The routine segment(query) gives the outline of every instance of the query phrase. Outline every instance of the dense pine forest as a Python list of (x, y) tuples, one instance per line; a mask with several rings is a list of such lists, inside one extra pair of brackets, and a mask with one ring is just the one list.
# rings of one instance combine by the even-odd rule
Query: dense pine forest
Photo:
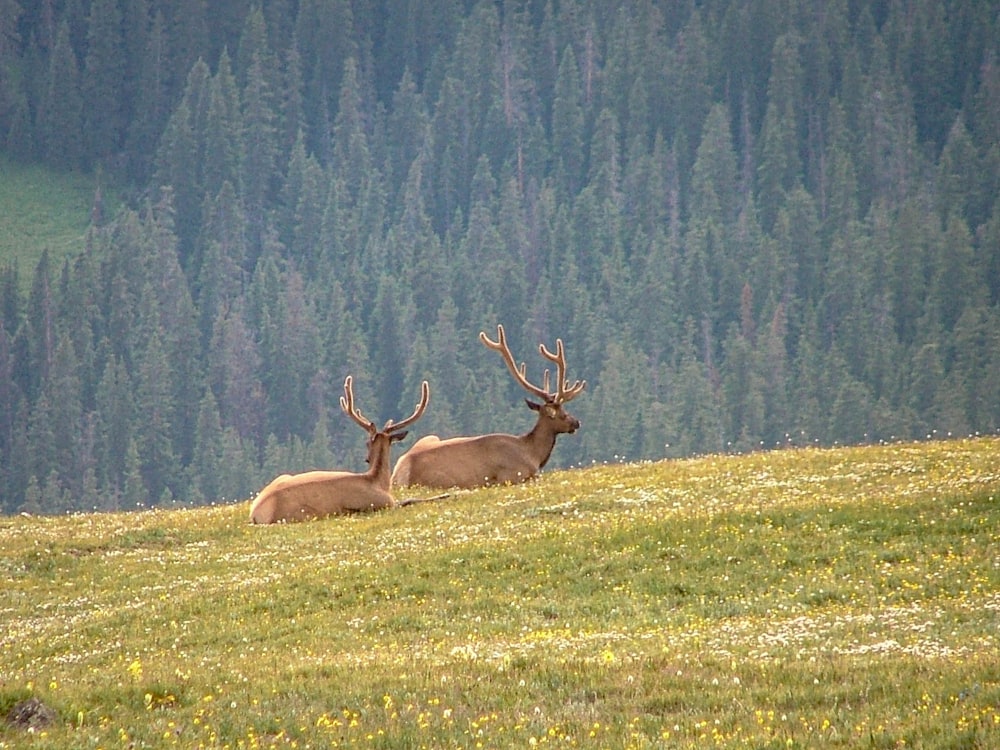
[[(477, 333), (505, 323), (513, 353), (540, 380), (539, 343), (565, 342), (570, 378), (589, 382), (571, 408), (584, 427), (558, 440), (551, 467), (713, 452), (994, 432), (1000, 429), (1000, 2), (965, 0), (629, 0), (408, 0), (1, 0), (0, 5), (0, 145), (4, 159), (93, 176), (92, 223), (77, 252), (0, 270), (0, 512), (49, 512), (245, 499), (277, 473), (315, 467), (362, 468), (364, 436), (336, 404), (345, 375), (353, 374), (359, 407), (377, 422), (411, 412), (424, 377), (431, 382), (431, 404), (413, 434), (527, 430), (533, 418), (500, 358), (477, 342)], [(125, 197), (113, 211), (103, 197), (112, 191)]]

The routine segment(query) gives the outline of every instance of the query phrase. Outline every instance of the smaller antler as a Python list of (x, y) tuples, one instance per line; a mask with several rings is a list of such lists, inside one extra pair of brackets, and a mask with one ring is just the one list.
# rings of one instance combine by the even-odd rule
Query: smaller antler
[[(566, 364), (563, 344), (562, 340), (557, 338), (556, 345), (556, 353), (554, 354), (546, 348), (544, 344), (539, 344), (539, 350), (542, 355), (557, 365), (557, 392), (553, 399), (554, 403), (567, 403), (580, 394), (586, 386), (586, 381), (577, 380), (571, 387), (565, 378)], [(548, 370), (545, 371), (545, 385), (548, 390)]]
[(345, 380), (344, 385), (345, 396), (340, 397), (340, 404), (343, 411), (364, 429), (370, 433), (376, 432), (375, 424), (363, 416), (355, 407), (352, 383), (352, 376), (348, 375)]
[(403, 420), (398, 423), (394, 423), (391, 419), (387, 421), (383, 429), (384, 432), (396, 432), (408, 426), (421, 417), (429, 401), (429, 386), (428, 381), (424, 380), (421, 387), (421, 399), (416, 406), (415, 410), (412, 415)]
[(548, 390), (548, 373), (546, 372), (544, 383), (545, 387), (541, 388), (530, 383), (526, 376), (526, 364), (522, 362), (518, 368), (507, 344), (502, 324), (497, 325), (498, 338), (497, 342), (491, 341), (484, 332), (480, 332), (479, 336), (482, 343), (488, 348), (500, 353), (510, 371), (520, 385), (531, 393), (546, 401), (551, 400), (552, 395)]

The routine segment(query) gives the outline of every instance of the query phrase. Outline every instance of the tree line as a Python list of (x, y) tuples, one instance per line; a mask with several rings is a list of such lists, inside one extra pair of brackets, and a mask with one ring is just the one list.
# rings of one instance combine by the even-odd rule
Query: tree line
[[(426, 377), (433, 392), (419, 431), (447, 435), (527, 429), (532, 420), (502, 363), (478, 343), (477, 333), (504, 322), (513, 353), (540, 375), (537, 344), (565, 340), (570, 377), (589, 381), (573, 410), (584, 426), (558, 443), (551, 466), (682, 456), (695, 453), (995, 432), (1000, 416), (1000, 3), (746, 0), (671, 2), (388, 0), (51, 0), (0, 4), (0, 144), (6, 157), (95, 175), (94, 219), (77, 254), (0, 271), (0, 511), (104, 509), (245, 499), (277, 473), (315, 467), (358, 467), (364, 449), (335, 400), (347, 373), (374, 420), (408, 410)], [(127, 196), (120, 211), (104, 210), (106, 188)]]

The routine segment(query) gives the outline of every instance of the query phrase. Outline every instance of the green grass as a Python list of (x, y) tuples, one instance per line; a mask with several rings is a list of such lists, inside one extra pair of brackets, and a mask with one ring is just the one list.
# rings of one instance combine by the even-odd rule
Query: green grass
[(30, 696), (54, 710), (59, 720), (30, 734), (10, 726), (0, 728), (0, 748), (225, 747), (501, 748), (505, 747), (684, 748), (994, 748), (1000, 740), (1000, 439), (714, 457), (547, 473), (534, 484), (464, 493), (445, 501), (386, 512), (286, 526), (252, 527), (245, 523), (249, 504), (128, 514), (0, 519), (0, 715)]
[[(64, 256), (83, 251), (97, 182), (95, 177), (77, 173), (61, 174), (36, 165), (22, 165), (0, 156), (0, 264), (12, 264), (17, 267), (23, 284), (27, 287), (43, 250), (48, 249), (56, 269)], [(110, 209), (108, 186), (104, 185), (106, 211)]]

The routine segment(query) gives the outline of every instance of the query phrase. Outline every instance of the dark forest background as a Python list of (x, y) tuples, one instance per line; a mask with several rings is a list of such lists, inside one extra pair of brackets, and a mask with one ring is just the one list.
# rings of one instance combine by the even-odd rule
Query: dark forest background
[[(551, 466), (766, 448), (996, 432), (1000, 417), (1000, 3), (956, 0), (471, 1), (467, 0), (0, 0), (0, 143), (5, 158), (94, 175), (93, 222), (76, 254), (0, 272), (0, 511), (102, 509), (245, 499), (277, 473), (315, 467), (363, 468), (363, 436), (336, 405), (344, 375), (354, 374), (359, 408), (377, 421), (409, 414), (427, 377), (432, 404), (412, 434), (527, 430), (533, 419), (499, 357), (478, 344), (477, 333), (504, 322), (514, 354), (540, 380), (539, 342), (565, 341), (570, 379), (587, 378), (588, 388), (570, 408), (584, 428), (559, 440)], [(121, 210), (106, 210), (104, 194), (125, 195)]]

